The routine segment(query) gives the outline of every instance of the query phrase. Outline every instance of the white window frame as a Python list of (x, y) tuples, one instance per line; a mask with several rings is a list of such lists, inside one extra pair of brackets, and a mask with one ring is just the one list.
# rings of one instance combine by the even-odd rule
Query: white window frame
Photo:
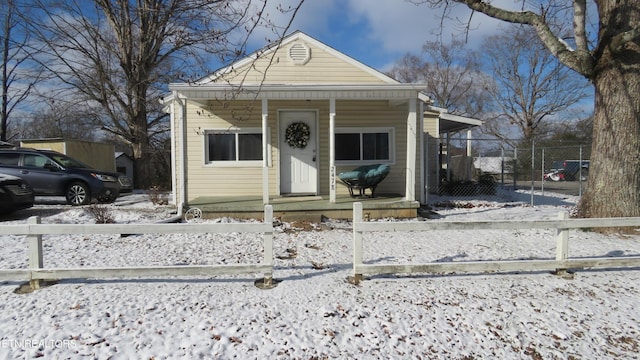
[[(262, 135), (262, 128), (258, 127), (253, 127), (251, 128), (232, 128), (208, 129), (204, 130), (204, 142), (203, 146), (204, 152), (204, 166), (225, 167), (263, 167), (263, 159), (257, 160), (238, 160), (218, 161), (211, 161), (209, 158), (209, 135), (214, 134), (235, 134), (236, 158), (239, 154), (239, 148), (238, 135), (241, 134), (257, 134)], [(271, 147), (267, 146), (267, 152), (268, 166), (271, 166)], [(270, 139), (269, 132), (267, 129), (267, 139)]]
[[(335, 160), (336, 165), (357, 165), (386, 164), (391, 165), (395, 164), (395, 127), (341, 127), (335, 129), (335, 134), (347, 133), (352, 134), (360, 134), (360, 160)], [(362, 135), (367, 133), (388, 133), (389, 139), (389, 160), (363, 160), (363, 148)]]

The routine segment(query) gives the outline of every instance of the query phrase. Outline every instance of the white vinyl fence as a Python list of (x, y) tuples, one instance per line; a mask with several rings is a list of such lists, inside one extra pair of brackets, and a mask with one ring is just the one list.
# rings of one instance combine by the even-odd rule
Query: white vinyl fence
[[(353, 206), (353, 276), (350, 281), (357, 284), (363, 279), (363, 275), (414, 273), (480, 272), (491, 271), (516, 271), (555, 270), (560, 273), (577, 268), (632, 267), (640, 266), (640, 256), (617, 258), (609, 257), (569, 258), (568, 249), (569, 229), (613, 227), (640, 227), (640, 218), (605, 218), (569, 219), (566, 212), (560, 213), (558, 220), (546, 220), (524, 221), (519, 220), (460, 222), (445, 221), (431, 222), (364, 222), (362, 203), (356, 202)], [(443, 262), (420, 264), (364, 264), (363, 259), (364, 233), (371, 232), (458, 230), (498, 230), (528, 229), (557, 229), (556, 260), (511, 260), (491, 261)]]
[[(28, 249), (29, 265), (27, 269), (0, 269), (0, 280), (24, 281), (30, 281), (31, 287), (35, 289), (40, 288), (40, 280), (50, 280), (80, 278), (93, 278), (100, 279), (130, 277), (187, 276), (203, 276), (233, 274), (245, 274), (260, 273), (264, 274), (264, 286), (269, 288), (272, 284), (273, 268), (273, 210), (271, 205), (265, 206), (263, 223), (206, 223), (148, 224), (41, 224), (38, 217), (31, 217), (27, 224), (0, 226), (0, 235), (26, 235)], [(230, 232), (263, 234), (263, 262), (250, 264), (216, 265), (159, 266), (102, 268), (45, 268), (43, 262), (42, 235), (71, 234), (181, 234), (226, 233)]]

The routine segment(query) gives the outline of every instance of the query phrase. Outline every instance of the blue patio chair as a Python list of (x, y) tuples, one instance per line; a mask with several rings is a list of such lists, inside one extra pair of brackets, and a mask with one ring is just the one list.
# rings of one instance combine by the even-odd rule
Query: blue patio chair
[(361, 166), (354, 169), (352, 171), (340, 173), (338, 176), (341, 182), (347, 186), (351, 197), (355, 197), (354, 190), (359, 190), (359, 197), (365, 197), (365, 189), (370, 189), (372, 198), (374, 197), (375, 189), (380, 182), (386, 178), (390, 171), (390, 167), (388, 165), (380, 164), (376, 164), (372, 165)]

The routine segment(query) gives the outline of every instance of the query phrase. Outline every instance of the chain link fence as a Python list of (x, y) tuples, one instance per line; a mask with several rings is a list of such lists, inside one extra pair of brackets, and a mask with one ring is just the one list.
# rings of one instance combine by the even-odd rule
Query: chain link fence
[(433, 174), (439, 174), (428, 179), (426, 186), (428, 193), (453, 197), (481, 199), (489, 199), (512, 192), (529, 193), (531, 205), (536, 205), (536, 197), (553, 194), (576, 196), (581, 196), (588, 180), (591, 145), (579, 142), (557, 141), (547, 140), (520, 147), (512, 145), (519, 142), (488, 139), (451, 138), (449, 139), (431, 139), (438, 142), (437, 146), (431, 146), (431, 149), (438, 149), (437, 157), (427, 157), (427, 168)]

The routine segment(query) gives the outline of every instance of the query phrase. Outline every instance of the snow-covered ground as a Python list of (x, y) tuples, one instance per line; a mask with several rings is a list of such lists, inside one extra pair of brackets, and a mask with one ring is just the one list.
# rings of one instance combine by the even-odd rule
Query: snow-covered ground
[[(332, 221), (319, 225), (279, 224), (274, 240), (276, 288), (264, 291), (253, 285), (261, 274), (210, 278), (159, 278), (99, 280), (64, 280), (35, 292), (15, 294), (20, 282), (0, 282), (0, 359), (28, 358), (199, 359), (393, 359), (600, 359), (638, 358), (640, 343), (640, 269), (579, 270), (571, 280), (545, 272), (446, 274), (407, 276), (373, 276), (354, 287), (345, 280), (351, 273), (352, 243), (350, 222)], [(261, 238), (235, 233), (212, 235), (44, 236), (45, 267), (170, 265), (260, 262)], [(473, 231), (371, 233), (365, 235), (365, 261), (387, 263), (546, 258), (555, 257), (555, 234), (553, 230)], [(544, 205), (529, 207), (527, 194), (512, 193), (506, 198), (489, 201), (460, 200), (456, 206), (435, 208), (434, 218), (426, 221), (557, 218), (557, 212), (570, 210), (576, 198), (547, 196), (535, 202)], [(627, 256), (640, 254), (640, 236), (606, 236), (577, 230), (570, 235), (570, 256)], [(35, 207), (3, 220), (1, 224), (23, 223), (28, 215), (42, 215), (42, 223), (91, 223), (95, 220), (85, 209), (68, 207), (52, 201), (42, 201)], [(154, 206), (141, 195), (131, 195), (108, 207), (116, 222), (149, 222), (171, 217), (170, 207)], [(23, 236), (0, 236), (0, 268), (23, 268), (27, 266), (26, 242)], [(233, 219), (217, 219), (208, 221), (229, 222)]]

